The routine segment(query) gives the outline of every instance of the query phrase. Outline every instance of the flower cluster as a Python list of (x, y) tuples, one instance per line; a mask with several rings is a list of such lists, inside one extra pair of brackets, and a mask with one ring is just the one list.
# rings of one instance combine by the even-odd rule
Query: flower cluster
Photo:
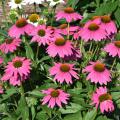
[(36, 4), (43, 4), (47, 2), (51, 7), (52, 7), (58, 4), (65, 4), (65, 1), (63, 0), (12, 0), (9, 2), (9, 6), (13, 9), (20, 8), (20, 10), (23, 6), (27, 5)]
[[(37, 49), (36, 55), (38, 57), (39, 48), (45, 50), (45, 54), (52, 60), (49, 70), (47, 71), (49, 75), (48, 76), (53, 84), (54, 82), (57, 87), (51, 87), (40, 91), (44, 96), (41, 100), (41, 105), (46, 105), (51, 108), (60, 107), (60, 108), (67, 104), (71, 100), (72, 96), (66, 88), (66, 86), (70, 87), (73, 85), (77, 86), (76, 84), (79, 80), (80, 82), (84, 80), (95, 87), (96, 89), (91, 96), (91, 101), (89, 104), (95, 105), (96, 109), (100, 108), (101, 113), (114, 111), (115, 108), (112, 96), (107, 88), (109, 83), (113, 81), (113, 74), (114, 60), (113, 65), (109, 66), (105, 60), (105, 56), (102, 60), (100, 57), (100, 52), (108, 53), (108, 56), (116, 59), (120, 59), (120, 40), (114, 40), (117, 33), (117, 28), (115, 23), (109, 15), (94, 16), (84, 23), (81, 21), (85, 18), (77, 12), (71, 7), (65, 7), (64, 9), (59, 11), (55, 11), (53, 18), (54, 19), (51, 23), (48, 21), (44, 21), (44, 16), (43, 19), (44, 23), (40, 23), (41, 17), (39, 14), (35, 13), (27, 16), (27, 17), (20, 15), (16, 21), (8, 30), (8, 35), (4, 42), (0, 44), (0, 49), (1, 53), (7, 57), (11, 56), (5, 64), (4, 62), (4, 73), (1, 78), (1, 83), (9, 83), (16, 87), (22, 86), (23, 83), (29, 81), (32, 73), (31, 71), (37, 68), (40, 62), (38, 58), (31, 58), (25, 54), (25, 55), (20, 53), (22, 48), (25, 52), (23, 45), (30, 47), (26, 53), (36, 50), (35, 46), (37, 45)], [(47, 3), (51, 6), (57, 7), (55, 6), (61, 3), (65, 4), (65, 0), (12, 0), (9, 3), (12, 9), (16, 9), (20, 10), (24, 5), (38, 4), (42, 4)], [(4, 94), (3, 87), (0, 85), (0, 94)], [(0, 65), (3, 64), (3, 57), (0, 60)], [(52, 24), (54, 21), (58, 24)], [(29, 45), (33, 46), (33, 48)], [(93, 45), (95, 48), (94, 50)]]

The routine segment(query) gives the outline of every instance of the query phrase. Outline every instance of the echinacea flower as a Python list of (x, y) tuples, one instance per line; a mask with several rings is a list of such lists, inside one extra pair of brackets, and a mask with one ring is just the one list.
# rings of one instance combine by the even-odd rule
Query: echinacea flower
[(120, 59), (120, 41), (114, 41), (114, 42), (107, 44), (104, 48), (104, 52), (105, 50), (108, 54), (109, 52), (109, 56), (110, 54), (113, 58), (114, 57), (118, 55)]
[(111, 80), (111, 76), (110, 72), (105, 66), (105, 64), (104, 64), (99, 61), (96, 62), (90, 62), (90, 66), (89, 64), (87, 67), (86, 66), (84, 70), (83, 68), (83, 72), (87, 72), (88, 73), (87, 78), (87, 80), (90, 80), (91, 82), (98, 83), (101, 85), (105, 84), (106, 86), (107, 82), (110, 82)]
[(67, 102), (69, 99), (70, 95), (69, 94), (64, 92), (64, 91), (60, 89), (56, 89), (50, 88), (46, 90), (42, 90), (42, 93), (46, 95), (42, 100), (42, 105), (48, 104), (48, 107), (53, 108), (56, 106), (62, 107), (62, 104), (67, 104)]
[(31, 42), (38, 42), (39, 46), (42, 44), (45, 45), (50, 43), (51, 41), (51, 32), (52, 32), (50, 28), (46, 28), (48, 27), (45, 25), (39, 25), (36, 27), (35, 28), (32, 32), (31, 35), (33, 36), (31, 40)]
[(16, 38), (20, 38), (21, 35), (25, 35), (25, 33), (29, 35), (34, 28), (34, 26), (32, 24), (28, 23), (26, 19), (25, 18), (21, 18), (17, 20), (15, 24), (16, 25), (14, 25), (10, 28), (8, 33), (10, 37)]
[(94, 93), (93, 92), (92, 100), (92, 104), (94, 104), (97, 109), (99, 105), (100, 107), (100, 109), (102, 113), (106, 112), (110, 112), (114, 111), (114, 105), (112, 100), (112, 96), (107, 92), (107, 88), (105, 87), (99, 87), (99, 89), (98, 87)]
[(62, 11), (57, 12), (56, 16), (55, 16), (57, 21), (62, 20), (60, 19), (64, 19), (69, 23), (73, 21), (80, 20), (82, 19), (82, 16), (80, 14), (76, 13), (72, 7), (68, 7), (66, 8)]
[(107, 38), (107, 34), (105, 30), (106, 29), (101, 28), (103, 27), (101, 26), (99, 21), (98, 20), (94, 21), (96, 20), (92, 21), (88, 21), (84, 26), (82, 30), (80, 30), (79, 35), (83, 40), (87, 42), (87, 41), (92, 40), (97, 41), (101, 41), (102, 39), (106, 39)]
[(81, 58), (82, 56), (81, 52), (79, 48), (75, 48), (73, 51), (73, 54), (69, 55), (70, 56), (65, 56), (64, 59), (65, 61), (69, 60), (67, 61), (72, 60), (77, 60)]
[(100, 17), (101, 21), (101, 27), (105, 29), (108, 34), (109, 35), (113, 34), (117, 32), (117, 28), (114, 21), (111, 20), (110, 16), (106, 15)]
[(32, 14), (29, 16), (27, 21), (29, 22), (27, 23), (33, 24), (35, 26), (39, 25), (38, 24), (39, 19), (40, 21), (40, 16), (39, 15), (35, 13), (36, 14)]
[(41, 4), (46, 0), (25, 0), (27, 4), (35, 4), (33, 3), (37, 4)]
[(49, 56), (53, 57), (58, 56), (64, 58), (62, 57), (68, 56), (73, 54), (73, 51), (74, 49), (71, 42), (68, 40), (63, 39), (65, 38), (55, 38), (57, 39), (53, 42), (51, 42), (47, 48), (47, 52), (49, 55)]
[(0, 49), (3, 53), (14, 52), (17, 48), (18, 47), (20, 46), (21, 40), (22, 39), (17, 38), (13, 38), (9, 39), (9, 38), (5, 40), (5, 42), (0, 45)]
[(27, 5), (26, 4), (25, 0), (11, 0), (9, 3), (9, 5), (11, 8), (12, 9), (20, 8), (21, 9), (23, 5)]
[(66, 82), (68, 84), (72, 84), (73, 82), (72, 78), (79, 79), (78, 74), (74, 71), (77, 69), (74, 68), (74, 64), (60, 63), (55, 63), (55, 64), (51, 69), (50, 67), (49, 73), (50, 71), (50, 75), (54, 76), (54, 81), (57, 81), (61, 83)]
[(55, 41), (57, 37), (58, 38), (62, 38), (63, 37), (60, 32), (59, 29), (58, 29), (55, 27), (49, 26), (47, 27), (51, 29), (51, 41)]
[(8, 64), (9, 65), (5, 66), (5, 72), (2, 78), (0, 79), (3, 81), (9, 81), (11, 85), (15, 86), (16, 85), (20, 85), (22, 81), (26, 80), (28, 77), (30, 73), (31, 67), (30, 68), (31, 63), (29, 59), (25, 59), (24, 57), (16, 57), (11, 61), (13, 62), (8, 62)]
[(77, 26), (70, 26), (69, 29), (67, 24), (61, 24), (58, 28), (59, 33), (63, 34), (64, 35), (68, 35), (68, 33), (71, 35), (73, 35), (75, 31), (76, 31), (80, 28)]
[(56, 5), (59, 4), (64, 4), (66, 2), (63, 0), (46, 0), (46, 1), (51, 3), (49, 4), (51, 7)]

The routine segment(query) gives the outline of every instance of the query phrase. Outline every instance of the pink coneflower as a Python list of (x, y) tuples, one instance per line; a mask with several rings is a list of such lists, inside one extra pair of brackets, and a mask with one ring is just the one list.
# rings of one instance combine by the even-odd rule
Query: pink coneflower
[(33, 30), (31, 34), (33, 37), (31, 41), (32, 42), (38, 42), (39, 46), (42, 44), (44, 45), (49, 44), (49, 43), (51, 40), (51, 34), (52, 32), (50, 28), (46, 28), (48, 27), (45, 25), (40, 25), (38, 26)]
[(52, 108), (57, 105), (57, 106), (62, 107), (62, 103), (67, 104), (67, 102), (69, 99), (70, 95), (66, 93), (62, 90), (60, 89), (56, 89), (50, 88), (47, 90), (43, 90), (42, 93), (47, 95), (42, 99), (42, 105), (48, 104), (48, 107)]
[(105, 29), (109, 36), (110, 35), (116, 33), (117, 33), (117, 29), (114, 21), (111, 20), (110, 16), (106, 15), (102, 16), (101, 17), (101, 27)]
[(29, 24), (25, 18), (21, 18), (17, 20), (15, 25), (14, 25), (10, 28), (8, 33), (10, 37), (16, 38), (20, 38), (21, 35), (25, 35), (25, 33), (29, 35), (34, 28), (35, 27), (31, 24)]
[(71, 42), (68, 40), (63, 39), (65, 38), (57, 38), (54, 42), (50, 43), (47, 49), (47, 53), (52, 57), (54, 57), (58, 55), (59, 56), (63, 58), (64, 56), (68, 56), (72, 54), (73, 54), (73, 49), (74, 49)]
[(114, 57), (118, 55), (120, 59), (120, 41), (114, 41), (114, 42), (107, 44), (104, 48), (105, 51), (109, 53), (109, 56), (110, 54), (113, 58)]
[(59, 38), (63, 37), (60, 32), (59, 29), (56, 28), (51, 26), (48, 26), (48, 28), (50, 28), (52, 32), (51, 33), (51, 41), (55, 41), (57, 39), (55, 38)]
[(72, 78), (74, 78), (79, 79), (78, 75), (75, 71), (74, 64), (69, 64), (65, 63), (61, 64), (63, 63), (55, 63), (55, 64), (51, 69), (50, 67), (49, 73), (50, 71), (50, 75), (54, 76), (54, 81), (57, 81), (61, 83), (66, 82), (68, 84), (72, 84), (73, 83)]
[(57, 21), (61, 20), (59, 19), (64, 19), (69, 23), (73, 21), (80, 20), (82, 19), (82, 16), (80, 14), (76, 13), (72, 7), (68, 7), (66, 8), (62, 11), (60, 11), (55, 15), (57, 16), (55, 16)]
[(94, 21), (96, 20), (92, 21), (88, 21), (84, 26), (82, 30), (80, 30), (79, 35), (83, 40), (87, 42), (87, 41), (91, 40), (100, 41), (103, 39), (106, 39), (107, 38), (107, 34), (105, 30), (105, 29), (102, 28), (99, 21), (98, 20)]
[(69, 33), (68, 30), (68, 25), (66, 24), (61, 24), (58, 28), (59, 33), (64, 35), (68, 35), (68, 33), (71, 35), (73, 35), (75, 31), (77, 31), (79, 28), (79, 26), (70, 26), (69, 29)]
[(30, 68), (31, 63), (29, 59), (25, 59), (24, 57), (16, 57), (11, 61), (13, 62), (8, 62), (8, 65), (4, 68), (6, 68), (5, 71), (5, 73), (1, 79), (3, 81), (8, 81), (9, 79), (10, 84), (15, 85), (13, 86), (17, 85), (20, 85), (21, 82), (28, 78), (29, 73), (30, 75), (31, 66)]
[(91, 80), (91, 82), (98, 83), (101, 85), (104, 84), (106, 85), (108, 81), (109, 83), (111, 80), (111, 76), (110, 71), (106, 68), (104, 64), (99, 61), (96, 62), (90, 62), (91, 65), (89, 65), (86, 67), (85, 68), (83, 71), (84, 72), (88, 72), (87, 80)]
[(114, 105), (112, 100), (112, 96), (108, 93), (107, 92), (107, 88), (105, 87), (99, 87), (99, 89), (98, 87), (94, 93), (93, 92), (92, 100), (92, 104), (96, 104), (95, 105), (97, 109), (100, 104), (100, 109), (103, 114), (106, 110), (106, 112), (110, 112), (114, 111)]
[(5, 42), (0, 45), (0, 49), (3, 53), (14, 52), (17, 48), (18, 47), (20, 46), (21, 40), (22, 39), (16, 38), (12, 38), (10, 39), (6, 39)]
[(77, 60), (81, 58), (82, 56), (81, 52), (79, 48), (75, 48), (73, 51), (73, 54), (69, 56), (65, 56), (64, 59), (65, 60), (69, 60), (67, 61), (72, 60)]

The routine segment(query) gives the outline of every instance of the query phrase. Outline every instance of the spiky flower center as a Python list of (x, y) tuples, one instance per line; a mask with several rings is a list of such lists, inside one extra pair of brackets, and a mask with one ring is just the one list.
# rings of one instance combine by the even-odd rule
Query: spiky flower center
[(120, 41), (115, 41), (114, 43), (116, 47), (120, 48)]
[(68, 7), (64, 9), (65, 14), (66, 13), (70, 13), (69, 14), (74, 12), (74, 9), (72, 7)]
[(13, 1), (17, 4), (19, 4), (23, 1), (21, 0), (15, 0)]
[(23, 62), (19, 60), (17, 60), (13, 62), (13, 66), (16, 68), (18, 68), (22, 67)]
[(98, 30), (99, 28), (99, 26), (95, 23), (91, 23), (88, 27), (89, 30), (94, 31)]
[(66, 42), (67, 41), (63, 38), (57, 38), (55, 41), (55, 45), (60, 46), (64, 46)]
[(111, 20), (110, 16), (104, 15), (106, 16), (101, 16), (101, 21), (104, 23), (109, 23)]
[(40, 37), (44, 37), (46, 33), (44, 29), (40, 29), (39, 31), (38, 29), (38, 34)]
[(69, 72), (70, 70), (70, 66), (67, 64), (63, 64), (60, 66), (60, 70), (63, 72)]
[(105, 65), (101, 63), (96, 63), (94, 66), (94, 70), (98, 72), (103, 72), (105, 69)]
[(100, 18), (100, 16), (94, 16), (93, 15), (92, 20), (98, 19), (96, 18)]
[(13, 41), (13, 39), (6, 39), (5, 42), (7, 44), (11, 44)]
[(25, 18), (21, 18), (16, 21), (16, 26), (19, 28), (21, 28), (27, 25), (28, 24)]
[(106, 93), (99, 96), (99, 101), (102, 102), (106, 101), (107, 100), (112, 100), (112, 96), (108, 93)]
[(38, 21), (39, 17), (39, 15), (37, 14), (33, 14), (29, 16), (29, 17), (30, 22), (33, 22), (34, 23)]
[(50, 95), (55, 98), (59, 96), (59, 94), (60, 94), (58, 90), (53, 90)]
[(58, 2), (60, 0), (53, 0), (54, 2)]
[(67, 24), (63, 24), (59, 26), (60, 29), (64, 29), (67, 28), (68, 25)]

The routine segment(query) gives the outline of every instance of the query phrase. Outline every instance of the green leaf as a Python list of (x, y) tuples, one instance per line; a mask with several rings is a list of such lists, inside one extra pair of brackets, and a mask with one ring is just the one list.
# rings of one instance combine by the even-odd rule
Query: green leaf
[(46, 57), (42, 57), (39, 61), (39, 62), (43, 62), (47, 60), (52, 59), (48, 56), (44, 56)]
[(115, 12), (115, 8), (116, 9), (118, 5), (118, 1), (113, 2), (109, 1), (111, 2), (104, 3), (99, 6), (101, 7), (96, 8), (95, 13), (97, 15), (111, 14), (114, 10)]
[(40, 98), (44, 96), (41, 92), (37, 90), (33, 90), (33, 91), (27, 93), (29, 94)]
[(6, 94), (4, 94), (2, 95), (3, 99), (0, 100), (0, 102), (1, 102), (7, 99), (13, 95), (13, 94), (17, 93), (17, 90), (14, 88), (9, 88), (11, 89), (7, 89)]
[(118, 25), (120, 26), (120, 7), (118, 7), (114, 14), (115, 15), (115, 19), (116, 19)]
[(36, 117), (37, 120), (48, 120), (48, 117), (46, 113), (44, 112), (39, 112)]
[(82, 117), (81, 112), (77, 112), (77, 113), (66, 115), (63, 120), (83, 120)]
[(59, 109), (62, 114), (66, 114), (75, 113), (83, 109), (83, 107), (78, 104), (72, 103), (71, 102), (69, 106), (67, 105), (65, 109), (63, 108), (61, 108)]
[(107, 117), (102, 115), (102, 116), (97, 117), (96, 120), (112, 120), (108, 118)]
[(97, 116), (97, 111), (95, 107), (93, 110), (87, 112), (87, 114), (85, 116), (84, 120), (95, 120), (96, 114)]
[(35, 116), (36, 115), (34, 106), (32, 106), (31, 109), (32, 116), (32, 120), (34, 120)]
[(26, 103), (26, 101), (23, 95), (22, 95), (19, 102), (18, 107), (16, 111), (17, 114), (21, 114), (20, 115), (22, 118), (22, 120), (29, 120), (29, 109)]
[(27, 58), (34, 60), (34, 54), (32, 49), (29, 43), (27, 42), (25, 42), (25, 44), (26, 54)]

